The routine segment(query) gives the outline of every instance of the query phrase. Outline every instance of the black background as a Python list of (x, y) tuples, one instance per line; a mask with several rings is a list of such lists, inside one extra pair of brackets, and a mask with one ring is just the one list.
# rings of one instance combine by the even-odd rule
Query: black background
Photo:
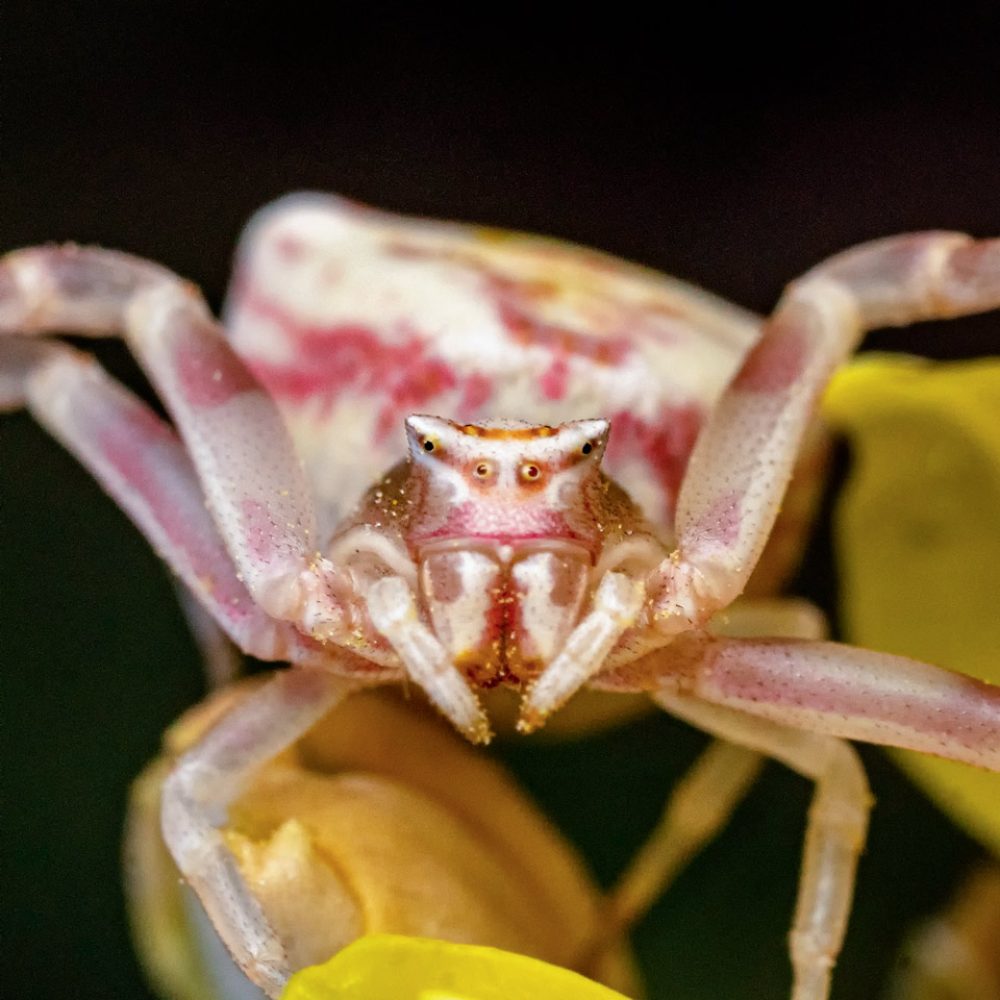
[[(782, 16), (709, 4), (639, 16), (622, 6), (587, 22), (579, 12), (547, 24), (541, 11), (480, 7), (430, 23), (422, 11), (328, 6), (321, 16), (286, 2), (259, 13), (252, 5), (185, 1), (56, 5), (6, 0), (0, 30), (0, 248), (63, 239), (102, 243), (155, 258), (202, 285), (214, 307), (220, 303), (237, 234), (250, 213), (269, 199), (298, 188), (333, 191), (399, 211), (533, 230), (592, 244), (694, 281), (756, 310), (767, 311), (787, 280), (829, 253), (863, 239), (916, 228), (955, 228), (982, 235), (1000, 233), (1000, 26), (992, 2), (927, 8), (815, 6)], [(118, 884), (118, 838), (126, 783), (155, 749), (161, 729), (202, 690), (198, 665), (162, 569), (141, 540), (73, 463), (21, 415), (0, 423), (0, 519), (4, 740), (4, 921), (0, 989), (5, 997), (146, 997), (127, 941)], [(723, 837), (683, 876), (636, 935), (654, 997), (783, 997), (789, 980), (784, 950), (808, 788), (774, 767)], [(586, 852), (601, 879), (611, 880), (653, 819), (669, 785), (697, 753), (701, 739), (668, 719), (653, 718), (581, 747), (516, 746), (506, 754)], [(940, 902), (977, 852), (874, 750), (865, 754), (879, 801), (834, 998), (875, 998), (901, 933)], [(998, 350), (996, 316), (870, 337), (869, 344), (951, 358)], [(829, 605), (833, 573), (818, 542), (800, 584)], [(111, 367), (133, 377), (123, 353), (114, 347), (101, 350)]]

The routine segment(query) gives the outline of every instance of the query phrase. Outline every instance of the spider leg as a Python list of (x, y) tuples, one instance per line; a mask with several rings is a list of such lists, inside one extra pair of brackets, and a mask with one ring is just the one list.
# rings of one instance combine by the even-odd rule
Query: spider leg
[(258, 604), (274, 617), (295, 622), (308, 634), (331, 639), (346, 629), (344, 606), (332, 592), (333, 568), (319, 556), (311, 498), (293, 444), (276, 406), (231, 347), (195, 289), (167, 271), (136, 258), (99, 249), (68, 246), (31, 249), (10, 253), (0, 261), (0, 334), (36, 335), (68, 330), (98, 336), (122, 334), (169, 411), (195, 467), (204, 496), (239, 575)]
[(724, 740), (780, 761), (817, 784), (809, 815), (799, 889), (790, 940), (793, 981), (792, 1000), (827, 1000), (832, 969), (843, 943), (854, 887), (857, 862), (864, 844), (872, 801), (861, 763), (852, 747), (845, 741), (825, 735), (810, 733), (715, 706), (691, 696), (662, 691), (653, 696), (664, 709)]
[(559, 653), (529, 687), (523, 698), (517, 727), (520, 732), (532, 732), (600, 670), (618, 640), (634, 624), (642, 609), (645, 592), (641, 580), (637, 581), (624, 573), (611, 571), (605, 574), (595, 590), (590, 609), (570, 633)]
[(92, 358), (53, 342), (0, 338), (0, 369), (6, 384), (5, 401), (27, 407), (40, 424), (74, 454), (124, 510), (202, 607), (242, 650), (263, 659), (294, 659), (300, 662), (325, 663), (328, 654), (287, 623), (277, 621), (257, 606), (239, 577), (205, 505), (193, 464), (175, 432), (142, 402), (108, 376)]
[(605, 943), (639, 920), (670, 884), (683, 867), (726, 825), (733, 811), (752, 786), (760, 772), (764, 760), (758, 752), (722, 739), (713, 741), (672, 791), (657, 826), (639, 849), (611, 891), (605, 917), (601, 923), (601, 941)]
[[(602, 923), (602, 939), (606, 941), (638, 920), (669, 885), (678, 872), (719, 832), (758, 776), (763, 760), (758, 752), (720, 740), (712, 743), (672, 792), (661, 818), (609, 895), (608, 916)], [(802, 638), (819, 638), (826, 634), (826, 620), (818, 608), (801, 599), (760, 598), (738, 600), (712, 623), (713, 634), (732, 636), (775, 635)]]
[(651, 613), (658, 628), (667, 636), (700, 624), (742, 592), (768, 538), (812, 413), (831, 374), (870, 329), (985, 311), (1000, 307), (1000, 239), (974, 241), (963, 235), (934, 232), (902, 236), (867, 244), (830, 259), (790, 286), (703, 429), (688, 464), (679, 496), (676, 519), (677, 550), (650, 575)]
[[(830, 972), (842, 942), (853, 885), (856, 862), (864, 838), (869, 802), (863, 772), (845, 738), (909, 748), (1000, 771), (1000, 688), (917, 661), (828, 642), (799, 639), (731, 639), (692, 634), (597, 679), (595, 686), (619, 690), (650, 689), (658, 704), (717, 737), (778, 759), (818, 782), (811, 814), (792, 939), (792, 956), (796, 985), (792, 1000), (826, 1000)], [(725, 818), (724, 802), (717, 813)]]
[(243, 671), (244, 663), (241, 649), (234, 644), (212, 615), (205, 609), (188, 588), (176, 580), (174, 589), (183, 615), (199, 652), (205, 676), (209, 689), (221, 688), (237, 680)]
[[(656, 652), (648, 657), (649, 669), (656, 671), (658, 664), (670, 664), (659, 683), (718, 705), (822, 734), (915, 750), (1000, 772), (1000, 687), (908, 658), (835, 643), (793, 639), (734, 639), (691, 637), (666, 648), (660, 661)], [(642, 660), (632, 668), (643, 670)]]
[(432, 702), (453, 724), (457, 729), (475, 743), (487, 743), (491, 736), (488, 722), (479, 700), (455, 665), (440, 641), (420, 617), (414, 592), (406, 581), (398, 576), (385, 576), (368, 587), (366, 597), (368, 609), (373, 625), (391, 644), (401, 659), (409, 675), (425, 691)]
[(279, 995), (292, 971), (285, 949), (244, 880), (218, 828), (224, 824), (229, 805), (239, 797), (258, 768), (286, 748), (353, 690), (355, 685), (324, 670), (284, 670), (225, 715), (201, 741), (181, 757), (164, 784), (162, 796), (162, 830), (166, 842), (183, 876), (192, 886), (220, 936), (244, 972), (271, 997)]

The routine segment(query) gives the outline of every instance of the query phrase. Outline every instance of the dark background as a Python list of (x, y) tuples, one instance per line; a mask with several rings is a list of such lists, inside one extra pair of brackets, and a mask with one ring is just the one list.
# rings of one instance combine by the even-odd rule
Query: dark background
[[(666, 27), (614, 7), (590, 23), (577, 13), (549, 27), (538, 10), (477, 8), (474, 15), (428, 23), (420, 13), (328, 6), (322, 18), (286, 2), (263, 14), (242, 3), (159, 2), (56, 5), (7, 0), (0, 15), (0, 248), (63, 239), (102, 243), (154, 258), (203, 285), (214, 307), (220, 304), (239, 227), (266, 200), (299, 188), (335, 191), (394, 210), (544, 232), (597, 246), (675, 274), (764, 312), (788, 280), (830, 252), (864, 239), (909, 229), (941, 227), (1000, 234), (1000, 27), (993, 3), (943, 5), (925, 13), (885, 7), (814, 6), (782, 17), (706, 4), (661, 9)], [(146, 997), (127, 939), (119, 887), (118, 841), (126, 784), (156, 748), (162, 727), (202, 691), (198, 663), (162, 567), (81, 470), (21, 415), (0, 422), (0, 640), (4, 723), (3, 932), (0, 991), (5, 997)], [(789, 989), (785, 947), (809, 788), (774, 766), (725, 832), (667, 894), (635, 936), (653, 997), (781, 999)], [(911, 923), (941, 903), (977, 852), (877, 751), (865, 751), (878, 802), (834, 998), (875, 998), (900, 937)], [(695, 755), (703, 740), (667, 718), (652, 718), (581, 747), (517, 746), (506, 753), (608, 882), (653, 821), (668, 787)], [(998, 350), (996, 316), (873, 336), (868, 343), (948, 358)], [(834, 581), (821, 530), (799, 588), (830, 604)], [(123, 353), (114, 346), (101, 352), (115, 370), (133, 377)]]

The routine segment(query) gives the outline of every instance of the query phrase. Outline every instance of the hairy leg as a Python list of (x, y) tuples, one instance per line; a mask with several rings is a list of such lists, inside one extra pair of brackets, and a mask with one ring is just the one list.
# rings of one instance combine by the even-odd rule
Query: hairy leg
[(176, 433), (145, 404), (109, 377), (92, 358), (55, 342), (0, 338), (0, 368), (8, 387), (7, 397), (12, 405), (26, 406), (37, 420), (79, 460), (127, 514), (202, 607), (244, 651), (264, 659), (288, 658), (308, 662), (325, 662), (328, 655), (289, 624), (277, 621), (257, 606), (240, 577), (206, 508), (195, 469)]
[(830, 642), (789, 639), (728, 639), (703, 636), (685, 637), (633, 666), (632, 686), (667, 688), (755, 716), (821, 734), (910, 749), (1000, 771), (1000, 687), (908, 658)]
[(1000, 239), (976, 241), (959, 234), (931, 232), (897, 237), (860, 246), (825, 262), (791, 285), (702, 430), (685, 473), (676, 514), (677, 551), (650, 575), (651, 610), (656, 626), (667, 636), (703, 623), (742, 592), (770, 533), (817, 400), (835, 368), (854, 350), (866, 330), (1000, 308)]
[(310, 494), (288, 432), (273, 401), (235, 353), (194, 288), (166, 270), (131, 256), (98, 249), (67, 246), (19, 250), (0, 259), (0, 337), (41, 335), (69, 331), (96, 336), (122, 335), (149, 377), (171, 415), (193, 463), (203, 494), (227, 549), (255, 602), (276, 618), (293, 621), (309, 634), (328, 638), (343, 627), (344, 609), (333, 593), (334, 571), (317, 553), (318, 543)]
[[(607, 923), (614, 932), (637, 921), (663, 892), (677, 874), (725, 824), (758, 775), (762, 762), (761, 754), (742, 746), (716, 741), (707, 749), (672, 793), (660, 820), (611, 893)], [(825, 634), (826, 624), (822, 613), (809, 602), (798, 599), (763, 598), (738, 601), (713, 626), (713, 630), (724, 635), (775, 635), (816, 638)]]
[(595, 686), (616, 690), (652, 690), (657, 703), (716, 736), (779, 759), (817, 781), (792, 947), (797, 982), (795, 1000), (822, 1000), (827, 996), (829, 969), (840, 947), (868, 806), (864, 780), (850, 747), (837, 737), (901, 746), (1000, 771), (1000, 688), (917, 661), (828, 642), (790, 639), (731, 639), (694, 633), (597, 679)]
[(703, 753), (672, 792), (660, 820), (613, 888), (607, 906), (607, 915), (602, 923), (602, 941), (608, 941), (639, 920), (669, 885), (684, 866), (720, 831), (759, 775), (763, 762), (760, 753), (722, 740), (715, 740)]
[(778, 760), (817, 784), (809, 816), (798, 896), (790, 941), (793, 976), (792, 1000), (825, 1000), (829, 995), (831, 972), (843, 943), (853, 892), (857, 862), (865, 841), (871, 798), (861, 764), (850, 745), (839, 739), (801, 731), (703, 702), (697, 698), (672, 692), (655, 693), (654, 698), (664, 709), (716, 736)]
[(285, 949), (244, 880), (218, 829), (225, 823), (228, 806), (241, 794), (258, 768), (296, 740), (357, 686), (323, 671), (293, 668), (283, 671), (224, 716), (198, 744), (181, 756), (164, 785), (162, 796), (162, 830), (166, 842), (183, 876), (191, 884), (223, 941), (245, 973), (271, 996), (278, 996), (291, 972)]

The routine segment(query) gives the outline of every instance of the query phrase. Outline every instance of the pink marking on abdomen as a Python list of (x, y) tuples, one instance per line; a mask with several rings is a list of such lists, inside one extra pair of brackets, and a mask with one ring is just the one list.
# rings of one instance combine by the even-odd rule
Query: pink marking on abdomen
[(548, 368), (541, 376), (539, 384), (543, 394), (547, 399), (555, 401), (564, 398), (568, 386), (569, 372), (568, 363), (564, 357), (555, 357)]
[(463, 382), (463, 393), (459, 405), (459, 411), (457, 415), (458, 419), (467, 419), (473, 416), (489, 401), (493, 393), (493, 381), (481, 373), (473, 373), (465, 378)]
[(449, 363), (429, 351), (427, 338), (410, 331), (396, 343), (388, 343), (372, 328), (354, 323), (339, 323), (321, 327), (298, 323), (279, 306), (246, 292), (241, 304), (255, 314), (279, 326), (287, 338), (294, 359), (286, 364), (249, 358), (254, 370), (275, 397), (298, 404), (317, 397), (331, 403), (347, 391), (368, 395), (382, 401), (375, 432), (378, 440), (394, 430), (402, 418), (459, 389), (458, 419), (471, 416), (492, 396), (493, 382), (485, 375), (476, 372), (462, 378)]
[(612, 429), (607, 453), (606, 466), (612, 475), (616, 475), (616, 468), (635, 456), (640, 457), (653, 475), (663, 495), (663, 510), (645, 512), (655, 519), (663, 519), (667, 524), (672, 519), (676, 499), (690, 455), (703, 422), (702, 408), (692, 403), (681, 405), (663, 404), (652, 421), (643, 420), (624, 410), (611, 417)]
[(180, 389), (188, 403), (195, 407), (210, 408), (222, 405), (238, 394), (251, 391), (262, 392), (262, 388), (246, 365), (230, 347), (220, 340), (214, 330), (191, 328), (178, 333), (172, 349)]
[(386, 393), (388, 398), (379, 415), (376, 425), (376, 441), (382, 440), (397, 427), (402, 417), (425, 408), (428, 402), (453, 389), (457, 380), (452, 368), (438, 358), (417, 357), (411, 363), (395, 368), (388, 368), (386, 372), (387, 380)]
[(593, 550), (594, 541), (583, 538), (571, 528), (561, 513), (548, 507), (540, 508), (505, 503), (487, 504), (480, 502), (466, 502), (449, 507), (443, 518), (438, 521), (431, 520), (431, 525), (424, 531), (418, 526), (411, 531), (410, 539), (413, 544), (420, 545), (432, 540), (454, 538), (476, 538), (503, 544), (515, 544), (519, 541), (543, 539), (557, 539), (572, 540)]
[(532, 303), (523, 301), (518, 296), (519, 289), (517, 283), (492, 281), (498, 317), (517, 344), (542, 347), (553, 353), (581, 357), (599, 365), (614, 366), (622, 364), (632, 348), (630, 340), (621, 336), (602, 336), (542, 321), (531, 309)]

